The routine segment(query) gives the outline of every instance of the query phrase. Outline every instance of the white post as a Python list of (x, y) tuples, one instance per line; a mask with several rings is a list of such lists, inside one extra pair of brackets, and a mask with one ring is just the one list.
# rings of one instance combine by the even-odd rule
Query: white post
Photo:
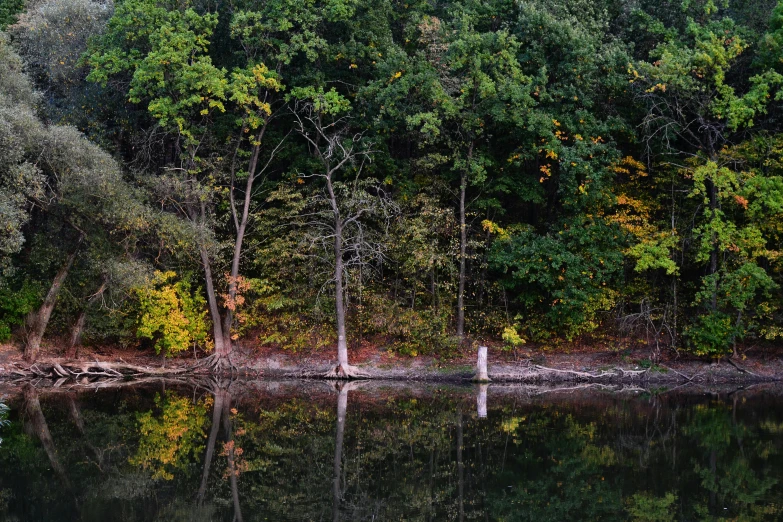
[(487, 418), (487, 394), (488, 384), (479, 384), (478, 388), (477, 403), (477, 412), (479, 418)]
[(478, 346), (477, 373), (473, 379), (474, 381), (481, 382), (489, 382), (490, 380), (488, 376), (487, 367), (487, 354), (488, 350), (487, 346)]

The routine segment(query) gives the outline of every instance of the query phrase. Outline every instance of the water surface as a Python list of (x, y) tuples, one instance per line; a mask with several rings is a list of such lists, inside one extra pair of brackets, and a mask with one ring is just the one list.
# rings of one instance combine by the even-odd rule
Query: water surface
[(541, 521), (586, 520), (778, 520), (783, 518), (783, 398), (775, 388), (713, 392), (701, 390), (551, 390), (538, 388), (371, 385), (334, 388), (324, 383), (156, 383), (91, 390), (66, 390), (29, 386), (5, 390), (11, 423), (0, 430), (0, 520), (93, 521), (418, 520), (508, 520)]

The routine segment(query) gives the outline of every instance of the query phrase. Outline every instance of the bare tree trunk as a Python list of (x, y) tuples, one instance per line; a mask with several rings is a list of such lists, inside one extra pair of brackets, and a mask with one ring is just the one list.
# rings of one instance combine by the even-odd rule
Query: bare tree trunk
[(339, 390), (337, 409), (337, 422), (336, 429), (333, 480), (333, 518), (334, 522), (339, 522), (339, 509), (341, 498), (341, 487), (340, 489), (342, 456), (344, 439), (344, 433), (347, 409), (349, 385), (340, 385)]
[(237, 290), (240, 264), (243, 241), (246, 233), (253, 188), (260, 152), (260, 144), (266, 128), (265, 124), (256, 138), (256, 144), (253, 148), (249, 165), (242, 210), (241, 218), (237, 213), (233, 195), (235, 178), (232, 171), (232, 180), (230, 189), (231, 210), (236, 230), (236, 234), (230, 274), (228, 285), (228, 300), (224, 317), (223, 333), (227, 338), (224, 344), (231, 345), (231, 332), (233, 325), (234, 312), (236, 305)]
[(81, 339), (86, 319), (87, 312), (86, 308), (80, 311), (76, 321), (72, 329), (70, 341), (67, 354), (67, 358), (76, 358), (78, 355), (78, 349), (81, 343)]
[[(716, 233), (713, 231), (712, 238), (713, 249), (710, 254), (710, 275), (715, 275), (718, 270), (718, 250)], [(709, 189), (710, 207), (713, 219), (715, 218), (717, 210), (717, 189), (713, 181), (709, 180)], [(717, 280), (714, 279), (711, 300), (711, 311), (717, 311), (717, 294), (718, 284)]]
[[(304, 108), (305, 116), (304, 120), (296, 109), (291, 112), (298, 122), (298, 132), (309, 144), (311, 152), (321, 160), (324, 171), (315, 175), (324, 179), (332, 214), (324, 225), (331, 229), (328, 237), (334, 237), (334, 270), (337, 341), (338, 363), (324, 376), (328, 378), (345, 379), (364, 376), (362, 372), (350, 366), (348, 360), (346, 325), (346, 304), (344, 273), (345, 263), (343, 258), (346, 253), (344, 233), (345, 227), (353, 223), (358, 223), (360, 216), (370, 208), (361, 209), (353, 214), (348, 209), (346, 216), (342, 216), (335, 191), (333, 176), (348, 164), (353, 164), (357, 158), (367, 158), (371, 152), (367, 150), (354, 150), (361, 142), (361, 134), (352, 136), (351, 145), (345, 146), (343, 140), (347, 131), (346, 120), (337, 120), (343, 122), (338, 127), (336, 122), (325, 126), (321, 119), (322, 115), (313, 105), (307, 104)], [(362, 167), (358, 166), (357, 181)], [(322, 140), (326, 142), (322, 150)], [(335, 156), (335, 151), (342, 156)]]
[(335, 274), (334, 274), (336, 293), (335, 297), (336, 301), (336, 316), (338, 343), (338, 367), (345, 369), (349, 365), (348, 360), (347, 343), (344, 294), (343, 267), (342, 233), (341, 224), (338, 217), (335, 233)]
[(468, 180), (468, 176), (474, 145), (472, 141), (469, 147), (466, 166), (463, 170), (460, 177), (459, 211), (460, 227), (459, 279), (458, 284), (457, 307), (457, 336), (463, 339), (464, 335), (465, 320), (464, 313), (464, 297), (466, 281), (466, 263), (467, 241), (466, 208), (466, 191)]
[(70, 342), (67, 353), (67, 357), (72, 358), (76, 358), (78, 355), (78, 349), (80, 345), (86, 319), (88, 307), (93, 302), (100, 298), (104, 293), (108, 285), (108, 277), (105, 276), (101, 285), (97, 291), (93, 295), (88, 298), (84, 308), (80, 312), (74, 325), (72, 330)]
[(223, 332), (220, 313), (215, 292), (209, 255), (205, 247), (200, 247), (200, 253), (205, 276), (205, 283), (209, 310), (213, 325), (213, 334), (215, 346), (215, 354), (219, 357), (227, 356), (230, 352), (231, 346), (226, 347)]
[(327, 188), (334, 217), (334, 243), (335, 267), (334, 271), (335, 291), (336, 322), (338, 342), (337, 349), (338, 360), (335, 368), (327, 374), (327, 377), (345, 379), (360, 375), (358, 371), (349, 365), (348, 357), (345, 310), (344, 264), (343, 257), (344, 252), (343, 237), (343, 220), (340, 213), (330, 173), (326, 178)]
[(36, 314), (32, 326), (32, 332), (28, 335), (27, 342), (25, 346), (24, 357), (28, 362), (34, 362), (38, 355), (39, 348), (57, 299), (60, 290), (77, 255), (83, 236), (81, 236), (77, 245), (73, 252), (69, 255), (65, 262), (57, 273), (43, 302), (40, 308)]

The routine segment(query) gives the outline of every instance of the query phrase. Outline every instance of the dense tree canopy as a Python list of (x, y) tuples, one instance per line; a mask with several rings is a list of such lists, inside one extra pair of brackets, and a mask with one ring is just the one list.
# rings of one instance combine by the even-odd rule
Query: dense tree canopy
[(70, 335), (73, 342), (139, 342), (170, 354), (194, 345), (214, 352), (213, 365), (226, 367), (237, 340), (291, 349), (340, 344), (339, 367), (349, 368), (344, 352), (366, 339), (404, 354), (453, 353), (473, 340), (515, 344), (607, 339), (644, 340), (656, 358), (665, 348), (712, 356), (737, 355), (746, 341), (774, 342), (782, 337), (783, 137), (780, 121), (783, 80), (783, 4), (764, 0), (593, 2), (578, 0), (481, 1), (295, 0), (214, 2), (206, 0), (0, 0), (0, 95), (0, 337), (18, 331), (32, 358), (51, 316), (47, 335)]

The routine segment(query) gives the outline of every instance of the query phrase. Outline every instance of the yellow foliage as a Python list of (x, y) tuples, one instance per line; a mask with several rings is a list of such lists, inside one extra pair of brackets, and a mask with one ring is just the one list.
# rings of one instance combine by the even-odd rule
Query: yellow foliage
[(186, 466), (189, 458), (199, 458), (203, 448), (202, 443), (205, 437), (206, 413), (212, 399), (194, 402), (185, 397), (180, 397), (169, 391), (163, 396), (157, 395), (154, 403), (160, 414), (156, 415), (151, 411), (138, 415), (139, 432), (141, 436), (138, 451), (128, 460), (132, 464), (153, 472), (153, 479), (171, 480), (174, 478), (173, 472)]
[(189, 283), (182, 281), (172, 283), (177, 274), (172, 271), (162, 272), (156, 271), (151, 284), (134, 290), (139, 302), (139, 316), (137, 320), (137, 337), (155, 340), (155, 348), (158, 353), (173, 354), (187, 349), (195, 343), (204, 346), (207, 340), (206, 302), (199, 294), (191, 295)]

